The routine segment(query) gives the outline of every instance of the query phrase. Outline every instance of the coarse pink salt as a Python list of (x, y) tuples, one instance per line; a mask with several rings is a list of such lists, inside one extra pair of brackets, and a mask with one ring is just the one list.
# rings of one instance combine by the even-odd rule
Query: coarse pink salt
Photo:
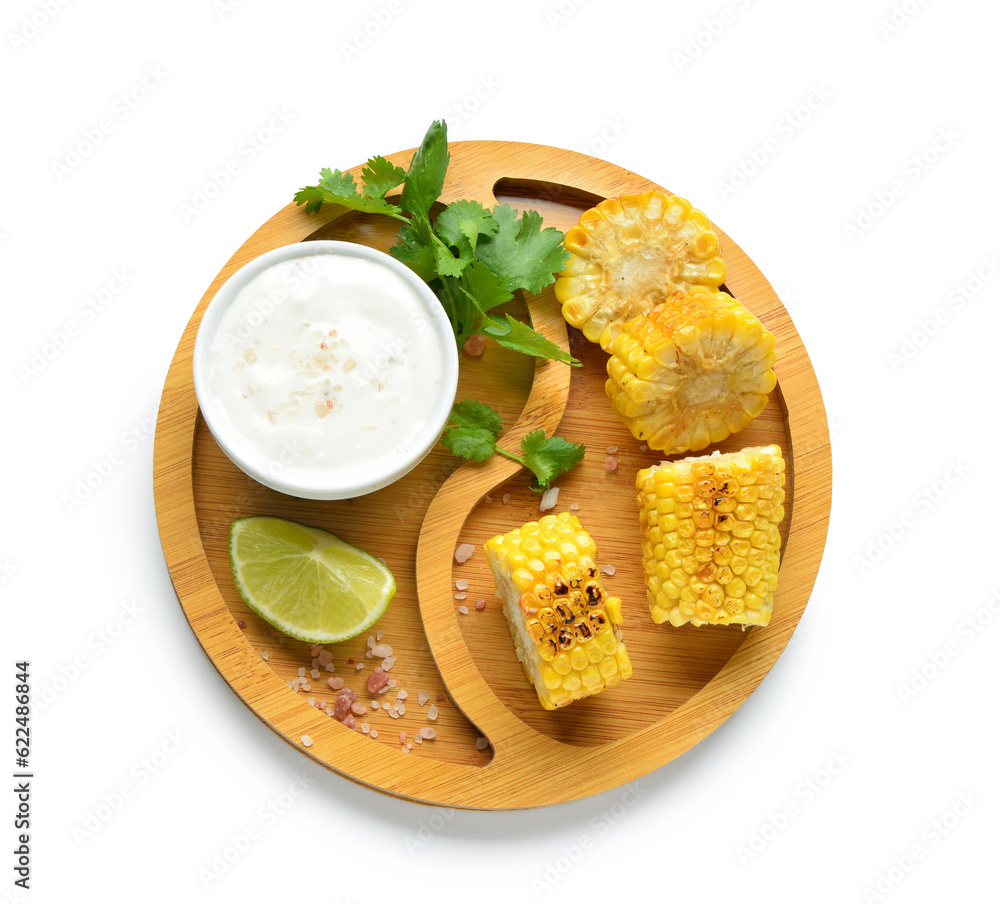
[(400, 731), (399, 735), (399, 739), (401, 744), (405, 744), (407, 735), (405, 731)]
[(330, 664), (333, 660), (333, 654), (326, 650), (322, 650), (318, 656), (319, 666), (325, 667)]
[(432, 704), (427, 711), (427, 719), (433, 721), (438, 718), (438, 709), (436, 705)]
[(424, 726), (419, 729), (419, 733), (422, 738), (426, 740), (433, 739), (437, 736), (434, 728), (428, 726)]
[(383, 669), (377, 669), (370, 673), (367, 680), (367, 689), (370, 694), (374, 694), (383, 690), (388, 686), (389, 678), (388, 674)]
[(247, 625), (246, 621), (240, 617), (237, 621), (237, 625), (240, 630), (245, 629)]
[(344, 687), (344, 680), (337, 676), (327, 679), (327, 683), (331, 689), (339, 691)]
[(390, 655), (384, 659), (382, 663), (382, 667), (384, 671), (389, 671), (394, 665), (396, 661), (395, 657)]
[(475, 550), (475, 546), (473, 544), (463, 543), (456, 548), (454, 556), (456, 561), (461, 564), (467, 561), (473, 554)]
[(604, 469), (609, 472), (617, 471), (618, 465), (618, 461), (615, 457), (611, 456), (607, 456), (604, 463)]
[(306, 669), (303, 667), (299, 667), (297, 673), (300, 678), (304, 677), (306, 673)]
[(379, 658), (391, 657), (393, 653), (392, 647), (389, 644), (381, 643), (373, 646), (372, 651), (373, 655)]
[(301, 736), (301, 742), (304, 747), (308, 747), (312, 746), (313, 742), (310, 736), (306, 734)]
[(357, 724), (354, 715), (349, 713), (343, 720), (343, 724), (348, 728), (354, 730)]
[(321, 674), (319, 670), (314, 668), (310, 672), (310, 677), (315, 680), (320, 678)]
[(464, 579), (460, 579), (455, 581), (455, 586), (457, 590), (462, 591), (468, 590), (469, 586), (469, 581)]
[(486, 607), (486, 599), (480, 599), (476, 601), (475, 607), (477, 611), (483, 611)]
[(481, 333), (476, 333), (465, 340), (462, 347), (464, 352), (472, 357), (480, 357), (484, 352), (487, 344), (485, 335)]
[(614, 565), (610, 564), (605, 564), (602, 568), (603, 573), (610, 576), (614, 575), (616, 573), (616, 569)]
[(354, 701), (350, 707), (351, 711), (357, 715), (363, 715), (367, 713), (367, 708), (365, 704), (359, 701)]

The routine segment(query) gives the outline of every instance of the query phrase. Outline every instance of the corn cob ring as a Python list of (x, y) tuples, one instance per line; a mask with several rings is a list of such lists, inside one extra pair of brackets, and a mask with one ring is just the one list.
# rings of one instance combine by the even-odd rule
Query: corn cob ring
[(727, 293), (696, 286), (688, 291), (677, 291), (667, 303), (620, 326), (611, 324), (600, 337), (603, 349), (610, 353), (606, 391), (614, 408), (635, 438), (669, 455), (701, 449), (740, 430), (766, 408), (768, 393), (776, 386), (774, 338), (753, 315)]
[(555, 283), (555, 293), (567, 322), (581, 329), (588, 340), (596, 342), (608, 324), (625, 322), (663, 303), (676, 289), (696, 285), (719, 287), (725, 279), (726, 267), (719, 254), (719, 242), (706, 216), (682, 198), (654, 191), (605, 200), (581, 216), (579, 223), (565, 234), (564, 246), (572, 255)]

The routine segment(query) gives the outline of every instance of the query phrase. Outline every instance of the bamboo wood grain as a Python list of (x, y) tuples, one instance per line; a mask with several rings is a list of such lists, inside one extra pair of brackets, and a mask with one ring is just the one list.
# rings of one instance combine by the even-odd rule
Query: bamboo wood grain
[[(802, 614), (818, 571), (827, 529), (831, 491), (829, 435), (822, 400), (807, 354), (784, 307), (753, 262), (717, 227), (729, 273), (726, 286), (776, 334), (779, 384), (765, 413), (720, 449), (777, 441), (785, 452), (790, 478), (782, 563), (772, 622), (766, 629), (667, 628), (651, 625), (643, 591), (634, 488), (634, 472), (659, 458), (640, 449), (611, 413), (603, 391), (603, 352), (568, 335), (551, 288), (526, 302), (534, 326), (585, 361), (579, 371), (490, 348), (481, 360), (463, 360), (459, 397), (476, 397), (499, 409), (510, 426), (501, 443), (513, 450), (527, 431), (539, 428), (588, 443), (588, 460), (559, 481), (566, 504), (575, 501), (604, 561), (614, 561), (617, 571), (605, 581), (626, 607), (625, 638), (636, 670), (632, 679), (611, 691), (552, 714), (541, 710), (518, 664), (498, 606), (459, 616), (452, 583), (461, 576), (470, 581), (469, 602), (493, 593), (480, 549), (467, 565), (455, 565), (453, 554), (459, 541), (476, 542), (538, 516), (537, 501), (515, 463), (503, 458), (458, 468), (440, 448), (397, 486), (351, 502), (321, 503), (290, 499), (262, 488), (236, 470), (217, 449), (199, 417), (190, 373), (194, 339), (205, 305), (234, 270), (273, 246), (335, 236), (388, 248), (393, 230), (370, 218), (327, 207), (312, 217), (291, 203), (260, 227), (226, 263), (200, 302), (185, 331), (165, 380), (155, 439), (154, 490), (162, 546), (179, 601), (201, 646), (232, 689), (265, 724), (319, 763), (373, 789), (425, 803), (495, 810), (539, 806), (591, 795), (638, 778), (686, 751), (718, 726), (753, 692), (784, 649)], [(245, 608), (232, 587), (225, 555), (225, 531), (233, 517), (258, 513), (277, 514), (325, 526), (387, 559), (401, 589), (380, 623), (397, 654), (393, 675), (410, 690), (405, 719), (378, 721), (379, 740), (350, 731), (311, 706), (286, 683), (309, 658), (308, 646), (284, 640)], [(442, 202), (471, 197), (491, 206), (496, 198), (541, 211), (547, 224), (566, 230), (597, 199), (658, 186), (621, 168), (571, 151), (510, 142), (455, 142)], [(418, 687), (443, 695), (434, 739), (403, 753), (395, 736), (429, 723), (414, 698)], [(347, 681), (350, 657), (365, 665), (363, 637), (332, 650)], [(605, 447), (619, 447), (620, 473), (603, 469)], [(480, 753), (472, 742), (481, 733), (491, 747)], [(390, 157), (405, 168), (413, 151)]]

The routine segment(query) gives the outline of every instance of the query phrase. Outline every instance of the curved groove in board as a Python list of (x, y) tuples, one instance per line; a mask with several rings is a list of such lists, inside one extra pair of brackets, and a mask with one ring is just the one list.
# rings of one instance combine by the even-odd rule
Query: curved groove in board
[[(319, 763), (362, 785), (404, 798), (431, 804), (489, 809), (525, 808), (583, 797), (636, 779), (683, 753), (724, 721), (758, 685), (786, 644), (806, 605), (821, 559), (830, 506), (830, 446), (822, 400), (808, 357), (790, 319), (771, 287), (744, 253), (719, 229), (729, 270), (727, 286), (768, 324), (778, 341), (779, 376), (786, 399), (794, 398), (786, 419), (797, 479), (775, 615), (767, 630), (752, 630), (714, 679), (661, 721), (623, 739), (599, 747), (579, 748), (548, 738), (517, 719), (491, 691), (470, 661), (448, 593), (439, 599), (441, 588), (450, 588), (450, 568), (455, 541), (469, 511), (488, 490), (517, 470), (517, 464), (498, 460), (481, 469), (461, 468), (430, 503), (418, 551), (418, 565), (432, 593), (421, 609), (435, 660), (453, 695), (477, 725), (494, 734), (494, 759), (485, 768), (406, 756), (348, 731), (292, 694), (241, 634), (219, 591), (200, 540), (192, 486), (192, 451), (198, 412), (189, 370), (194, 338), (203, 310), (224, 280), (241, 265), (275, 246), (303, 240), (346, 212), (329, 206), (312, 217), (290, 203), (251, 235), (215, 278), (187, 325), (167, 375), (158, 416), (154, 453), (154, 496), (164, 554), (182, 609), (206, 655), (237, 695), (268, 726), (299, 749), (301, 736), (309, 733), (315, 744), (303, 752)], [(452, 163), (442, 199), (477, 198), (491, 204), (494, 188), (514, 193), (548, 185), (570, 185), (577, 194), (605, 197), (659, 186), (603, 161), (573, 152), (512, 142), (459, 142), (451, 145)], [(525, 412), (504, 441), (515, 441), (535, 423), (551, 432), (557, 427), (565, 400), (555, 405), (536, 397), (534, 385)], [(405, 167), (413, 150), (391, 155), (389, 159)], [(446, 513), (443, 498), (468, 506)], [(434, 555), (435, 547), (446, 550), (443, 562)]]

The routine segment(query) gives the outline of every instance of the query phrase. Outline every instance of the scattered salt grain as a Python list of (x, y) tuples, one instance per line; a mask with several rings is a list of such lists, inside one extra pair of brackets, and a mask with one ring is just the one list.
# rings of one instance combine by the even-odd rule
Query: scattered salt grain
[(454, 594), (454, 598), (457, 600), (465, 600), (468, 595), (466, 592), (462, 592)]
[(455, 581), (455, 586), (457, 590), (462, 591), (468, 590), (469, 586), (469, 582), (464, 579), (460, 579)]
[(457, 547), (454, 555), (456, 562), (460, 563), (460, 564), (465, 562), (471, 557), (475, 550), (475, 546), (464, 542)]
[(398, 702), (396, 706), (396, 710), (400, 716), (405, 715), (406, 709), (404, 702)]
[(424, 726), (419, 729), (419, 733), (422, 738), (427, 740), (436, 738), (436, 733), (433, 728), (428, 726)]
[(378, 738), (378, 733), (376, 729), (371, 729), (370, 733), (370, 737), (374, 738)]
[(382, 658), (391, 657), (393, 653), (392, 647), (388, 644), (380, 643), (372, 647), (372, 652), (375, 657)]
[(244, 619), (240, 618), (237, 621), (237, 625), (240, 630), (245, 629), (247, 625)]
[(322, 650), (318, 657), (319, 666), (325, 667), (332, 663), (333, 659), (333, 654), (326, 650)]
[(475, 607), (477, 611), (483, 611), (486, 607), (486, 599), (480, 599), (476, 601)]
[(485, 503), (490, 504), (494, 501), (491, 496), (487, 495), (484, 498)]
[(367, 639), (367, 648), (370, 650), (374, 648), (376, 643), (374, 636), (369, 636)]
[(616, 574), (616, 569), (614, 565), (609, 564), (605, 564), (602, 568), (603, 573), (610, 576)]
[(378, 631), (376, 635), (376, 642), (381, 641), (381, 640), (383, 636), (383, 632), (382, 631)]
[(339, 677), (335, 677), (327, 679), (327, 683), (331, 689), (339, 691), (344, 687), (344, 680)]
[(321, 645), (315, 644), (310, 644), (310, 656), (317, 657), (322, 649)]
[(370, 726), (364, 721), (361, 725), (361, 729), (362, 733), (367, 734), (371, 731)]
[(404, 745), (403, 746), (402, 744), (400, 749), (402, 753), (408, 753), (410, 752), (408, 748)]
[(311, 660), (311, 664), (310, 668), (317, 668), (319, 664), (319, 659), (315, 657)]
[(309, 735), (305, 734), (301, 738), (301, 742), (304, 747), (308, 747), (312, 746), (313, 742)]
[(558, 502), (559, 491), (559, 487), (551, 487), (543, 493), (539, 505), (540, 511), (548, 511), (556, 506)]
[(310, 684), (306, 683), (301, 684), (301, 689), (308, 692), (312, 689)]
[(469, 610), (468, 610), (467, 606), (463, 605), (458, 607), (458, 611), (463, 615), (468, 615)]
[(370, 659), (373, 658), (373, 654), (371, 650), (367, 650), (365, 654), (366, 658)]
[(335, 670), (333, 663), (329, 663), (323, 667), (324, 671), (330, 672), (334, 672)]
[(358, 670), (362, 670), (364, 667), (363, 663), (359, 662), (355, 664), (355, 669)]
[(261, 653), (261, 656), (264, 661), (268, 661), (269, 657), (269, 651), (266, 650)]
[(609, 472), (617, 471), (618, 465), (618, 461), (615, 457), (611, 456), (607, 456), (604, 463), (604, 469)]
[(502, 503), (506, 506), (509, 502), (511, 497), (511, 493), (505, 493), (502, 498)]
[(351, 711), (357, 715), (363, 715), (367, 713), (367, 708), (365, 704), (359, 701), (354, 701), (350, 707)]
[(300, 678), (304, 677), (306, 673), (306, 669), (304, 667), (300, 667), (297, 672), (297, 673)]
[(422, 742), (422, 738), (418, 732), (416, 735), (414, 735), (413, 741), (417, 744), (421, 744)]
[(320, 678), (321, 674), (319, 670), (314, 668), (310, 672), (310, 677), (315, 680)]
[(343, 722), (344, 726), (352, 730), (356, 729), (356, 720), (353, 714), (349, 714), (344, 718)]
[(380, 705), (379, 701), (372, 701), (371, 706), (373, 710), (378, 710), (380, 706)]
[(482, 750), (486, 749), (489, 745), (488, 740), (484, 737), (478, 737), (475, 743), (476, 750)]
[(575, 503), (570, 506), (570, 510), (573, 512), (576, 512), (580, 510), (580, 505)]
[(644, 452), (648, 451), (648, 445), (644, 443), (640, 445), (640, 451)]
[(427, 711), (427, 719), (433, 721), (438, 718), (438, 709), (436, 705), (432, 704)]
[(327, 716), (333, 717), (335, 711), (333, 706), (327, 705), (323, 710)]
[(438, 693), (435, 699), (439, 702), (443, 702), (446, 698), (444, 694), (442, 693)]
[(426, 704), (430, 698), (430, 696), (427, 692), (423, 691), (419, 691), (417, 697), (418, 703), (421, 707)]
[(394, 720), (399, 718), (399, 714), (394, 708), (390, 707), (384, 707), (385, 711)]
[(316, 702), (314, 697), (311, 697), (307, 698), (307, 703), (314, 706)]
[(401, 744), (405, 744), (407, 735), (405, 731), (401, 731), (399, 734), (399, 739)]
[(397, 700), (405, 700), (408, 698), (408, 694), (406, 690), (400, 689), (397, 693)]
[(610, 455), (612, 455), (618, 452), (618, 446), (610, 446), (606, 448), (606, 452)]
[(388, 671), (392, 668), (396, 661), (395, 656), (389, 655), (384, 659), (382, 663), (382, 667), (384, 671)]

